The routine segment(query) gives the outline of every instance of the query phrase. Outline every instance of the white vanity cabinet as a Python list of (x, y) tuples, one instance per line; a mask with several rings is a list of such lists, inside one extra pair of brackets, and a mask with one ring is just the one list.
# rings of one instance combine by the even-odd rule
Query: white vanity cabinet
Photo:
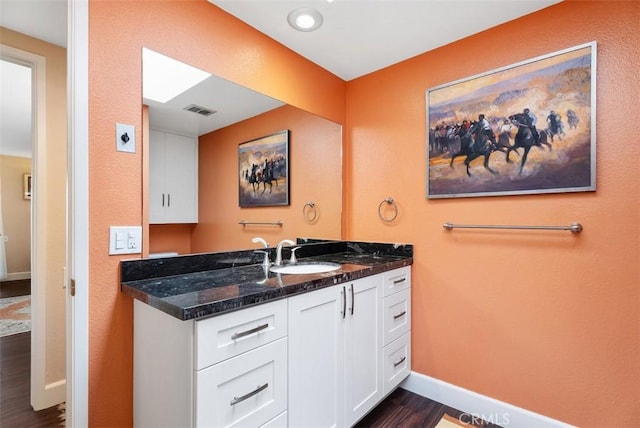
[(198, 141), (196, 137), (189, 137), (150, 129), (149, 150), (149, 220), (150, 224), (175, 223), (196, 223), (198, 219)]
[(138, 301), (134, 300), (134, 427), (237, 427), (286, 426), (287, 389), (287, 303), (284, 299), (199, 321), (182, 321)]
[(384, 278), (381, 274), (289, 298), (289, 427), (339, 427), (350, 426), (372, 409), (383, 397), (383, 387), (381, 366), (382, 354), (382, 287)]
[(275, 428), (350, 427), (370, 411), (409, 374), (411, 319), (410, 295), (411, 275), (409, 266), (201, 320), (182, 321), (138, 300), (134, 300), (134, 427), (248, 427)]
[(383, 347), (382, 369), (384, 381), (384, 396), (396, 388), (410, 373), (411, 365), (411, 341), (410, 337), (411, 327), (411, 271), (409, 266), (384, 273), (383, 328)]

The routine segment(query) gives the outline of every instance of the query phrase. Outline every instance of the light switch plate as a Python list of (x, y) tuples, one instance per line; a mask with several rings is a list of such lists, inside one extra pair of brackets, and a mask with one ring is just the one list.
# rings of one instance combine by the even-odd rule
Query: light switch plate
[(131, 125), (116, 123), (116, 150), (122, 152), (135, 153), (136, 140), (135, 137), (135, 126)]
[(128, 254), (136, 254), (141, 253), (142, 230), (141, 226), (110, 226), (109, 255)]

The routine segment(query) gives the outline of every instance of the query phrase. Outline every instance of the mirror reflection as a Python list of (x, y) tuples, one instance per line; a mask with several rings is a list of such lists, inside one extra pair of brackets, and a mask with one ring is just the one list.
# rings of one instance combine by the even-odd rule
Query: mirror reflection
[[(143, 130), (149, 137), (148, 197), (149, 227), (149, 253), (172, 253), (185, 254), (253, 248), (252, 238), (260, 236), (274, 247), (280, 240), (301, 237), (341, 239), (342, 181), (342, 129), (340, 125), (171, 58), (143, 48), (143, 113), (149, 121)], [(273, 184), (289, 186), (290, 202), (289, 206), (270, 206), (255, 208), (240, 208), (238, 196), (241, 177), (238, 166), (238, 145), (284, 130), (289, 130), (289, 182)], [(309, 202), (315, 207), (315, 216), (308, 215)], [(259, 223), (280, 223), (269, 225), (250, 224)]]

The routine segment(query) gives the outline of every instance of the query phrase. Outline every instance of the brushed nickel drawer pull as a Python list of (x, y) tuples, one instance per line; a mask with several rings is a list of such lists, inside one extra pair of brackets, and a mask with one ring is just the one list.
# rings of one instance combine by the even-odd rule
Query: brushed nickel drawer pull
[(406, 311), (404, 311), (396, 315), (394, 315), (393, 319), (396, 320), (399, 318), (404, 317), (402, 316), (406, 315)]
[(393, 281), (393, 284), (396, 285), (397, 285), (406, 281), (406, 277), (403, 277), (403, 278), (396, 280)]
[(342, 298), (343, 296), (343, 305), (342, 314), (342, 318), (345, 319), (346, 315), (346, 298), (347, 300), (346, 293), (346, 289), (343, 285)]
[(394, 367), (394, 368), (398, 366), (403, 363), (406, 359), (406, 356), (403, 356), (401, 360), (396, 363), (393, 363)]
[(248, 330), (238, 333), (234, 333), (231, 337), (232, 340), (234, 340), (263, 330), (269, 327), (269, 323), (265, 323), (267, 324), (260, 325), (252, 329)]
[(232, 401), (231, 399), (230, 405), (232, 406), (241, 402), (259, 393), (264, 390), (268, 387), (268, 383), (263, 384), (265, 385), (259, 386), (254, 390), (240, 397), (234, 397)]
[(351, 289), (351, 314), (353, 317), (354, 313), (354, 308), (355, 304), (354, 295), (354, 288), (353, 284), (350, 285)]

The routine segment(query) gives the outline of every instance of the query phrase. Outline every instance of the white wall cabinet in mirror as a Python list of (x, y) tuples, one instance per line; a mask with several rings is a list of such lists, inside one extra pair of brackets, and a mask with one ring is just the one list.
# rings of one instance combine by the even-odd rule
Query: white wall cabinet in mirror
[(149, 222), (154, 224), (175, 223), (196, 223), (198, 219), (198, 138), (184, 136), (150, 129), (149, 155)]

